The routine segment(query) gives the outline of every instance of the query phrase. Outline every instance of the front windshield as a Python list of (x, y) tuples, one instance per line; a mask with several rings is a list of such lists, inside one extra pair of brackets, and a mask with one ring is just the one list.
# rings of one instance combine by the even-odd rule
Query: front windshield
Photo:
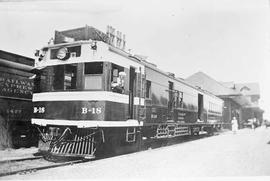
[(102, 90), (103, 88), (102, 84), (103, 70), (103, 62), (88, 62), (90, 63), (85, 63), (84, 72), (84, 89), (87, 90)]
[(72, 64), (68, 64), (66, 65), (59, 65), (54, 67), (53, 74), (54, 75), (53, 78), (52, 91), (63, 90), (75, 90), (76, 88), (76, 80), (77, 66)]
[(92, 90), (96, 91), (104, 89), (104, 80), (103, 76), (104, 68), (103, 62), (87, 62), (89, 63), (69, 64), (52, 66), (46, 67), (42, 69), (36, 73), (36, 77), (34, 81), (35, 83), (34, 89), (34, 93), (44, 92), (61, 91), (85, 90)]
[(40, 92), (58, 91), (69, 90), (76, 90), (77, 88), (77, 65), (75, 64), (68, 64), (66, 65), (60, 65), (48, 67), (45, 68), (36, 74), (37, 75), (34, 81), (35, 86), (34, 91), (35, 93)]

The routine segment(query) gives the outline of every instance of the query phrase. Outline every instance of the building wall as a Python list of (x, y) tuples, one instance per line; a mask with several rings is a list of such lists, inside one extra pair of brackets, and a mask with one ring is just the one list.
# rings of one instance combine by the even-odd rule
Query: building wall
[(250, 108), (244, 108), (243, 111), (244, 117), (243, 115), (243, 120), (247, 122), (249, 119), (253, 119), (256, 118), (261, 124), (263, 120), (263, 112), (262, 110), (257, 108), (252, 108), (252, 107)]
[[(0, 98), (0, 149), (13, 147), (21, 144), (23, 143), (19, 143), (21, 134), (20, 133), (24, 134), (23, 132), (27, 133), (26, 132), (31, 126), (30, 122), (32, 109), (32, 104), (31, 100), (21, 100), (9, 98)], [(28, 140), (22, 140), (25, 142)]]

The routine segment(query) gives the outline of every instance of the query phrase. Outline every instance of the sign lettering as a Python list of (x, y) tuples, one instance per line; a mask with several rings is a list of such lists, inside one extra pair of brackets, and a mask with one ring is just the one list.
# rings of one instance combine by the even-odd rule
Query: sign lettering
[(41, 113), (41, 114), (45, 113), (45, 107), (34, 107), (34, 108), (33, 112), (36, 113)]
[(15, 77), (0, 77), (0, 95), (4, 96), (17, 97), (27, 98), (31, 98), (32, 94), (33, 86), (34, 86), (32, 81), (27, 79), (19, 79)]
[(102, 111), (101, 107), (94, 107), (92, 108), (82, 107), (81, 112), (81, 114), (89, 114), (87, 113), (96, 114), (101, 114), (102, 112)]

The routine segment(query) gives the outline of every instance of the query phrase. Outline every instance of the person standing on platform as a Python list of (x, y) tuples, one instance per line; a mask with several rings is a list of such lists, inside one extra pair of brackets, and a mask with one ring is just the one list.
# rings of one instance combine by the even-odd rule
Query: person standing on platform
[(257, 126), (257, 119), (255, 118), (253, 118), (253, 130), (255, 130)]
[(236, 118), (237, 117), (233, 117), (233, 120), (231, 121), (232, 125), (232, 128), (233, 134), (236, 134), (238, 129), (238, 122)]

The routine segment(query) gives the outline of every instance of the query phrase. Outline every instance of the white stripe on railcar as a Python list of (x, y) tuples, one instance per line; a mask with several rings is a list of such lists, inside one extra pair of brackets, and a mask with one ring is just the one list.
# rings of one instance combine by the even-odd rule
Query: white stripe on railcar
[(54, 120), (48, 119), (42, 119), (32, 118), (31, 122), (32, 124), (36, 124), (41, 126), (52, 125), (59, 125), (72, 126), (76, 126), (79, 128), (101, 127), (134, 127), (143, 126), (143, 122), (139, 122), (138, 120), (131, 119), (124, 121), (107, 121), (89, 120), (62, 120), (52, 119)]
[[(73, 92), (51, 92), (37, 93), (33, 94), (33, 102), (48, 101), (108, 101), (127, 104), (129, 103), (129, 97), (128, 95), (111, 92), (105, 91), (75, 91)], [(145, 100), (143, 98), (135, 97), (134, 98), (134, 105), (144, 105)]]

